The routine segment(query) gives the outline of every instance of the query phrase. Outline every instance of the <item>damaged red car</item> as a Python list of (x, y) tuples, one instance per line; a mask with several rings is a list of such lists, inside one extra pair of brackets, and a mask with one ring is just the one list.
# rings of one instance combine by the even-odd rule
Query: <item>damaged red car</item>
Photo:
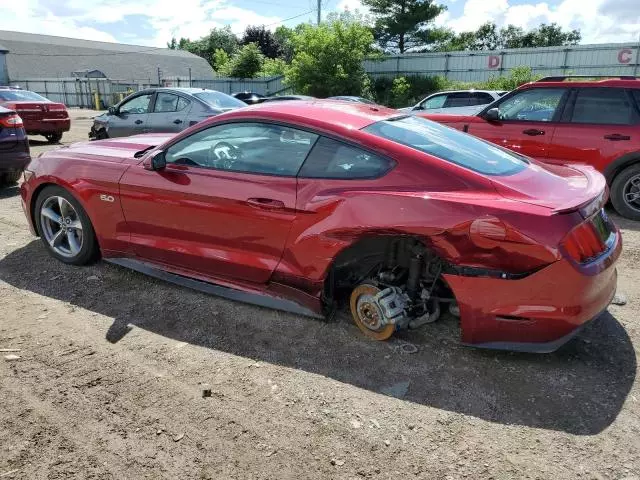
[(349, 309), (357, 326), (370, 337), (384, 341), (399, 329), (420, 327), (446, 313), (459, 317), (462, 343), (475, 346), (538, 352), (553, 351), (606, 309), (616, 290), (616, 262), (621, 250), (621, 236), (603, 209), (608, 194), (603, 176), (590, 167), (547, 165), (442, 125), (378, 106), (327, 101), (271, 102), (223, 114), (175, 135), (153, 134), (76, 144), (45, 153), (31, 162), (21, 188), (24, 211), (33, 230), (54, 258), (79, 266), (99, 258), (164, 279), (229, 298), (315, 316), (331, 316), (341, 305)]

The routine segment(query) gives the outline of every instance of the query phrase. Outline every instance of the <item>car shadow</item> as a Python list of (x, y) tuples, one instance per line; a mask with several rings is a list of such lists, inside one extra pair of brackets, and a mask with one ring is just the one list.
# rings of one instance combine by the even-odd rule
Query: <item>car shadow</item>
[(607, 212), (610, 217), (617, 226), (622, 230), (627, 230), (640, 231), (640, 221), (632, 220), (621, 216), (611, 209), (608, 209)]
[(19, 185), (12, 185), (10, 186), (4, 187), (0, 187), (0, 199), (5, 199), (20, 195), (20, 190)]
[(39, 241), (34, 241), (0, 259), (0, 279), (18, 288), (63, 301), (112, 318), (105, 340), (114, 343), (122, 340), (132, 328), (137, 327), (175, 340), (325, 376), (364, 389), (423, 405), (503, 424), (514, 424), (584, 435), (597, 434), (611, 424), (619, 413), (635, 379), (636, 355), (628, 333), (611, 314), (607, 313), (591, 324), (575, 339), (556, 353), (545, 355), (522, 354), (474, 349), (458, 345), (458, 322), (449, 316), (418, 331), (402, 333), (388, 342), (373, 342), (363, 337), (343, 313), (336, 322), (330, 323), (226, 300), (169, 284), (104, 262), (81, 268), (64, 265), (49, 256)]

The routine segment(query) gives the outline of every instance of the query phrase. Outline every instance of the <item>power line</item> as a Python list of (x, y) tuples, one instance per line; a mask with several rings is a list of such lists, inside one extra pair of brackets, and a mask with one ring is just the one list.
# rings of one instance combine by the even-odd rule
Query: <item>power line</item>
[(307, 15), (316, 11), (316, 8), (315, 8), (301, 14), (284, 19), (274, 22), (270, 24), (264, 25), (264, 27), (267, 27), (282, 23)]

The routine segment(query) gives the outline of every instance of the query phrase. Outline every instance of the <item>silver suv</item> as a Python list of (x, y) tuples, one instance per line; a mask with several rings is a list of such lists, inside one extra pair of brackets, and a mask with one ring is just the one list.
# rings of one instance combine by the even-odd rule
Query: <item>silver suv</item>
[(468, 115), (473, 114), (481, 110), (485, 105), (489, 104), (498, 99), (508, 92), (504, 91), (476, 90), (473, 89), (469, 90), (462, 90), (438, 92), (428, 96), (414, 106), (400, 109), (400, 111), (411, 113), (442, 113)]

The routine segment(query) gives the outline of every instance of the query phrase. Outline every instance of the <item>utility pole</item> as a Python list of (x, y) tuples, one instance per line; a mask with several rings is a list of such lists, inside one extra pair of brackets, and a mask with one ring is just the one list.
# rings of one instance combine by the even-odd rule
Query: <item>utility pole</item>
[(321, 21), (321, 4), (322, 0), (317, 0), (317, 25), (319, 25)]

